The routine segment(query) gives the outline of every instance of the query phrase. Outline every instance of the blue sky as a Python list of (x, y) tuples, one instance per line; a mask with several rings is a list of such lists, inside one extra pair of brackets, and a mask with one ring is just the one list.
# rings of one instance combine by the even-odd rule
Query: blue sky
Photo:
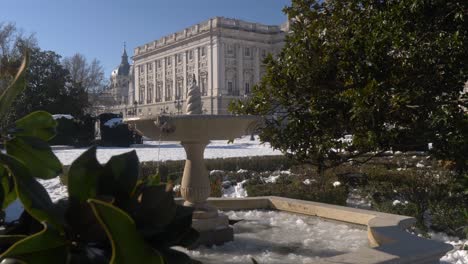
[(97, 58), (103, 64), (107, 77), (113, 68), (119, 64), (122, 51), (123, 42), (126, 41), (129, 55), (133, 54), (133, 48), (215, 16), (221, 16), (235, 18), (267, 24), (280, 24), (287, 20), (281, 9), (289, 4), (291, 0), (123, 0), (14, 0), (2, 1), (0, 12), (0, 22), (13, 22), (26, 33), (35, 33), (41, 48), (55, 51), (63, 56), (70, 56), (78, 52), (84, 54), (88, 59)]

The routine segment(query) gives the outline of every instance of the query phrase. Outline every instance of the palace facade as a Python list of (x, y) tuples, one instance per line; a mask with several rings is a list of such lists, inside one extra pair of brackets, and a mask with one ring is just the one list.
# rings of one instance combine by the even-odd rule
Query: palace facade
[(133, 65), (129, 65), (126, 50), (122, 56), (122, 61), (118, 68), (112, 72), (111, 81), (111, 93), (118, 109), (126, 115), (156, 115), (161, 113), (172, 114), (180, 114), (185, 112), (187, 93), (194, 75), (202, 95), (203, 113), (210, 114), (228, 114), (228, 106), (231, 100), (248, 97), (253, 85), (259, 82), (265, 71), (262, 61), (269, 53), (276, 54), (281, 50), (288, 25), (273, 26), (220, 17), (216, 17), (138, 47), (134, 49)]

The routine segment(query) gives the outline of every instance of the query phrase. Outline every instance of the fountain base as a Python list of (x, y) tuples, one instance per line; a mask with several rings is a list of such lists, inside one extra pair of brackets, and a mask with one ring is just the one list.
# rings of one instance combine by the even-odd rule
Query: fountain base
[(227, 216), (223, 214), (220, 214), (215, 217), (207, 218), (194, 218), (192, 221), (192, 227), (197, 230), (200, 234), (200, 236), (196, 243), (190, 247), (194, 248), (200, 245), (210, 246), (215, 245), (220, 245), (226, 242), (233, 241), (234, 237), (233, 229), (229, 225), (229, 220)]
[(208, 246), (217, 245), (221, 245), (227, 242), (234, 240), (234, 233), (233, 228), (229, 226), (229, 218), (225, 215), (219, 215), (215, 218), (193, 219), (192, 222), (192, 227), (198, 231), (200, 235), (198, 240), (191, 246), (192, 249), (197, 247), (201, 245)]
[(222, 245), (227, 242), (233, 241), (234, 239), (234, 233), (233, 228), (228, 226), (228, 227), (222, 229), (212, 230), (203, 231), (199, 232), (199, 239), (193, 244), (188, 248), (190, 249), (194, 249), (202, 245), (210, 247), (210, 246), (217, 245), (217, 246)]

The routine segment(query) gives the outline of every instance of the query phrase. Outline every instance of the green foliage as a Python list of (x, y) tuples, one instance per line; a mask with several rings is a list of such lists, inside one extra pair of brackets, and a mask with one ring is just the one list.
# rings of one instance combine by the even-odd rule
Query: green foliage
[(8, 111), (5, 116), (0, 122), (0, 126), (5, 128), (14, 123), (14, 121), (32, 112), (40, 110), (55, 114), (70, 114), (76, 117), (80, 117), (84, 114), (84, 110), (88, 105), (87, 95), (83, 87), (78, 84), (71, 82), (69, 72), (61, 63), (59, 55), (52, 51), (44, 51), (36, 47), (32, 47), (29, 52), (29, 67), (24, 71), (23, 75), (22, 84), (23, 90), (16, 93), (17, 96), (14, 102), (12, 96), (6, 98), (11, 106), (7, 108), (7, 104), (2, 103)]
[[(465, 206), (468, 202), (468, 196), (462, 191), (457, 183), (456, 175), (449, 171), (439, 170), (433, 168), (429, 169), (410, 169), (403, 171), (395, 171), (383, 169), (371, 169), (367, 170), (367, 180), (365, 185), (360, 187), (362, 196), (370, 199), (373, 209), (385, 212), (411, 216), (417, 219), (417, 226), (423, 230), (432, 229), (445, 232), (449, 234), (465, 238), (468, 234), (464, 231), (468, 219), (464, 212)], [(395, 199), (399, 201), (394, 204)], [(432, 223), (428, 222), (430, 218)]]
[[(188, 263), (195, 263), (188, 256), (170, 248), (174, 246), (189, 246), (198, 239), (198, 234), (191, 226), (193, 209), (175, 204), (171, 190), (166, 190), (166, 186), (139, 179), (139, 161), (134, 151), (112, 157), (104, 166), (96, 160), (96, 148), (92, 147), (80, 156), (67, 171), (69, 197), (53, 203), (45, 189), (35, 178), (50, 179), (62, 173), (62, 166), (51, 150), (46, 141), (55, 135), (54, 131), (56, 123), (50, 114), (43, 112), (35, 112), (16, 122), (14, 127), (2, 132), (6, 153), (0, 153), (0, 196), (3, 210), (17, 197), (25, 208), (19, 219), (5, 224), (0, 232), (0, 260), (15, 263)], [(16, 94), (25, 86), (16, 80), (21, 85), (13, 84), (6, 89), (3, 95)], [(0, 97), (1, 102), (6, 97)]]
[(49, 141), (50, 145), (67, 145), (79, 147), (86, 147), (91, 145), (95, 140), (95, 119), (89, 115), (85, 115), (80, 118), (76, 118), (70, 119), (62, 117), (57, 119), (56, 136)]
[(296, 178), (287, 176), (280, 176), (275, 183), (266, 183), (262, 180), (258, 178), (254, 179), (248, 181), (245, 187), (249, 196), (249, 197), (262, 196), (277, 196), (303, 200), (319, 202), (346, 206), (346, 200), (348, 196), (348, 189), (344, 186), (334, 187), (330, 178), (322, 185), (315, 181), (307, 185), (302, 182), (300, 178)]
[[(438, 157), (456, 161), (459, 169), (463, 170), (467, 167), (468, 129), (468, 117), (460, 106), (466, 104), (460, 97), (468, 72), (466, 43), (468, 35), (465, 19), (467, 2), (462, 0), (444, 1), (371, 1), (363, 0), (339, 1), (293, 0), (291, 6), (284, 9), (290, 21), (290, 32), (286, 37), (284, 49), (276, 57), (270, 56), (265, 59), (266, 74), (259, 85), (254, 87), (251, 100), (239, 100), (230, 107), (237, 113), (261, 115), (266, 119), (260, 135), (262, 141), (268, 141), (276, 148), (300, 161), (318, 165), (319, 171), (371, 150), (410, 149), (432, 142), (434, 147), (431, 151)], [(338, 139), (347, 134), (353, 134), (353, 141), (350, 145)], [(344, 154), (339, 154), (338, 150), (345, 150)]]
[(101, 225), (103, 226), (112, 245), (112, 256), (109, 263), (114, 264), (137, 263), (146, 263), (163, 264), (164, 262), (163, 258), (158, 251), (151, 248), (143, 239), (136, 228), (135, 224), (131, 217), (119, 208), (115, 207), (108, 203), (91, 199), (89, 202)]

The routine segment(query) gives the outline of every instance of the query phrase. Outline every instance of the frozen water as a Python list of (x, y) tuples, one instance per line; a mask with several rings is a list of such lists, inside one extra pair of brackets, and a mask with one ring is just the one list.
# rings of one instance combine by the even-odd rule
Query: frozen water
[(260, 263), (279, 263), (283, 264), (292, 263), (310, 263), (319, 258), (328, 257), (358, 250), (359, 248), (368, 246), (366, 229), (342, 223), (327, 221), (314, 217), (275, 211), (252, 210), (248, 211), (232, 211), (226, 212), (230, 219), (245, 219), (234, 225), (235, 239), (221, 246), (211, 248), (201, 247), (195, 250), (180, 249), (206, 264), (223, 263), (252, 263), (250, 257), (254, 258)]

